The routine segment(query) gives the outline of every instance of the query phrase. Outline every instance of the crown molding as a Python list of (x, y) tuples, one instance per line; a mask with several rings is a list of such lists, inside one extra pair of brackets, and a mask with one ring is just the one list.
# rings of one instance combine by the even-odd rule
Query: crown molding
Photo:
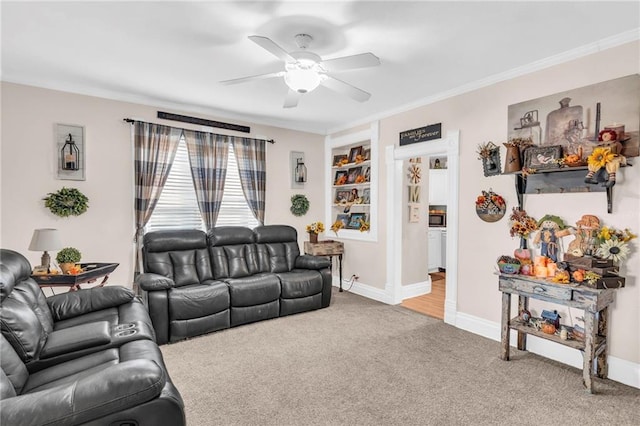
[(327, 130), (329, 135), (356, 127), (392, 116), (463, 94), (467, 93), (505, 81), (577, 59), (628, 43), (640, 40), (640, 27), (586, 45), (509, 70), (442, 92), (396, 108), (378, 113), (354, 122)]

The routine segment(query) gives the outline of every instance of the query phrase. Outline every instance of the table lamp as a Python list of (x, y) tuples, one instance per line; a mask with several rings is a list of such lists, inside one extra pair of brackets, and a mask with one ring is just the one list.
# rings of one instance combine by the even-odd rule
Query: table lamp
[(44, 252), (41, 259), (41, 267), (46, 269), (48, 274), (50, 271), (50, 256), (48, 251), (56, 250), (62, 248), (62, 243), (60, 239), (59, 231), (56, 229), (47, 228), (43, 229), (35, 229), (32, 238), (29, 248), (30, 251), (42, 251)]

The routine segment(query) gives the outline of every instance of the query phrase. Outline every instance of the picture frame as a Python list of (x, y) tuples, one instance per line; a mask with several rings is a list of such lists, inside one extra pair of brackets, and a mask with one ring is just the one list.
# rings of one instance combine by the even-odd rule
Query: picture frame
[(86, 180), (85, 130), (84, 126), (67, 124), (55, 124), (55, 131), (56, 174), (56, 178), (62, 180), (77, 180), (81, 181)]
[(365, 188), (363, 189), (362, 198), (363, 204), (370, 204), (370, 188)]
[(362, 170), (362, 166), (357, 166), (359, 167), (355, 167), (348, 169), (348, 173), (347, 182), (348, 184), (352, 184), (355, 183), (357, 177), (361, 174)]
[(496, 175), (500, 175), (502, 170), (501, 165), (500, 152), (499, 147), (495, 147), (497, 148), (492, 149), (487, 157), (483, 157), (482, 160), (484, 176), (487, 177)]
[(337, 214), (336, 219), (336, 221), (339, 221), (343, 223), (343, 227), (346, 228), (347, 228), (348, 224), (349, 224), (350, 218), (349, 214)]
[(345, 154), (342, 154), (338, 155), (334, 155), (333, 159), (333, 163), (332, 163), (334, 167), (338, 167), (343, 164), (342, 163), (343, 160), (348, 159), (348, 156)]
[(363, 177), (364, 175), (365, 181), (366, 182), (370, 182), (370, 166), (364, 166), (362, 172)]
[(355, 163), (356, 159), (358, 155), (362, 155), (362, 151), (363, 147), (362, 146), (352, 147), (349, 153), (349, 158), (348, 156), (349, 163)]
[(351, 191), (347, 189), (343, 190), (340, 189), (335, 191), (335, 196), (334, 203), (337, 204), (342, 204), (346, 203), (350, 201), (351, 193)]
[(365, 161), (367, 161), (371, 159), (371, 149), (369, 148), (365, 149), (364, 148), (362, 155)]
[(525, 149), (524, 154), (524, 168), (539, 170), (560, 168), (559, 160), (563, 158), (563, 150), (561, 145), (553, 145), (551, 146), (531, 146)]
[(348, 175), (348, 174), (347, 170), (337, 170), (335, 174), (334, 181), (334, 185), (341, 185), (347, 182), (346, 181), (343, 183), (339, 183), (339, 180), (344, 176), (346, 180)]
[(360, 229), (361, 225), (360, 223), (360, 219), (361, 219), (366, 222), (366, 213), (359, 212), (357, 213), (351, 213), (349, 217), (349, 221), (346, 227), (348, 229)]

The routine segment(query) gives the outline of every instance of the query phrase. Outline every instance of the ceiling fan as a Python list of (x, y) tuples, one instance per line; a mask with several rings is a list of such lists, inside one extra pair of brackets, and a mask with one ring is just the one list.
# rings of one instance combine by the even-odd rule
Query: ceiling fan
[(307, 50), (313, 39), (309, 34), (296, 34), (295, 39), (300, 50), (292, 52), (287, 52), (272, 40), (266, 37), (253, 35), (248, 38), (286, 63), (283, 71), (222, 81), (223, 84), (234, 84), (277, 77), (283, 77), (289, 89), (284, 102), (284, 108), (296, 107), (302, 95), (311, 91), (321, 85), (341, 94), (348, 96), (357, 101), (362, 102), (366, 101), (370, 98), (371, 94), (348, 83), (333, 77), (330, 73), (360, 68), (379, 66), (380, 59), (371, 53), (365, 53), (325, 60), (318, 55)]

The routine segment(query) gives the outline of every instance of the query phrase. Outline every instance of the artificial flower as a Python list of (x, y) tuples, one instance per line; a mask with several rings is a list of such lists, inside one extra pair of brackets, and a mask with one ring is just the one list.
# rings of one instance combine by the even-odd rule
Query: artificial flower
[(324, 225), (322, 222), (318, 221), (319, 222), (314, 222), (309, 225), (306, 226), (306, 232), (310, 233), (317, 234), (321, 233), (325, 231)]
[(514, 207), (510, 216), (510, 234), (512, 237), (517, 236), (521, 238), (526, 238), (533, 232), (538, 229), (538, 225), (536, 220), (532, 217), (527, 214), (525, 210)]
[(611, 148), (601, 147), (596, 147), (588, 158), (588, 164), (596, 169), (603, 167), (615, 157), (615, 154), (611, 152)]
[(365, 232), (370, 230), (370, 223), (363, 220), (364, 219), (359, 219), (360, 225), (360, 229), (359, 227), (360, 232)]
[(596, 254), (598, 256), (605, 259), (611, 259), (617, 263), (625, 259), (628, 255), (630, 250), (627, 243), (621, 240), (611, 238), (607, 240), (600, 244)]
[(344, 224), (342, 221), (338, 220), (332, 224), (332, 225), (330, 229), (337, 235), (339, 230), (344, 228)]

